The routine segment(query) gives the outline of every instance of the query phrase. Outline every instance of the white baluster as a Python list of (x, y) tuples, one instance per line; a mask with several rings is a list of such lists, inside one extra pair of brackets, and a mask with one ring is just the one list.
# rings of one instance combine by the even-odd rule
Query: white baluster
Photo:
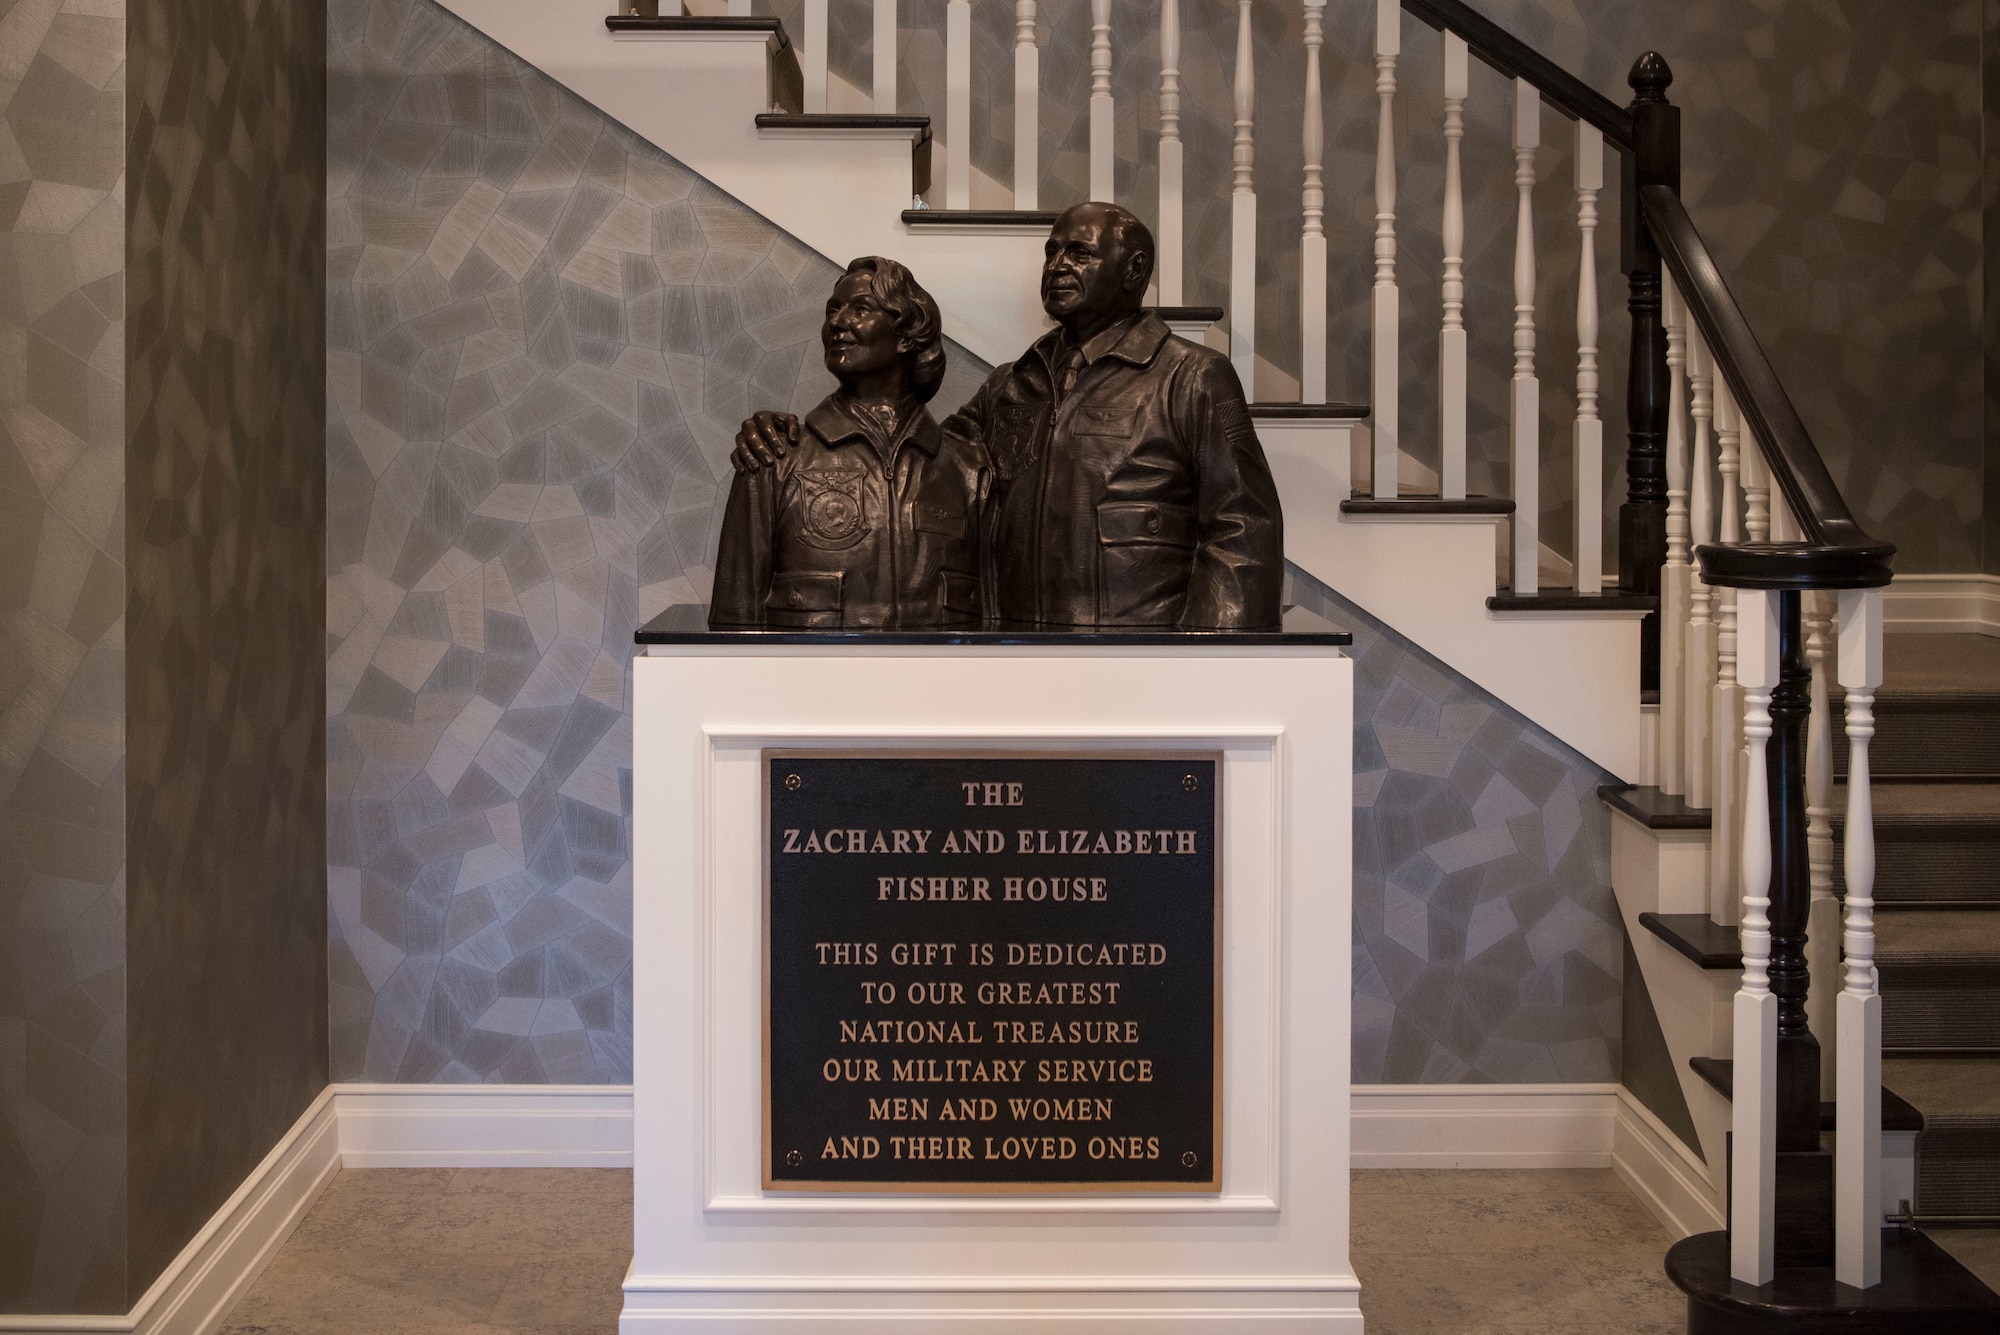
[(1806, 951), (1810, 982), (1807, 1005), (1809, 1027), (1821, 1045), (1821, 1099), (1833, 1099), (1837, 1092), (1838, 1047), (1835, 1028), (1837, 997), (1840, 986), (1839, 903), (1833, 891), (1834, 847), (1832, 828), (1832, 727), (1829, 699), (1833, 594), (1807, 590), (1802, 597), (1803, 627), (1811, 676), (1805, 776), (1808, 863), (1811, 894)]
[(828, 98), (828, 0), (803, 0), (803, 109), (806, 114), (826, 115)]
[(1107, 202), (1114, 201), (1115, 156), (1114, 109), (1112, 93), (1111, 0), (1091, 0), (1092, 36), (1090, 53), (1091, 91), (1089, 106), (1089, 188), (1090, 199)]
[(1303, 164), (1301, 266), (1301, 402), (1323, 404), (1326, 400), (1327, 319), (1327, 246), (1323, 223), (1324, 206), (1323, 169), (1324, 110), (1320, 67), (1325, 0), (1304, 0), (1304, 37), (1306, 68), (1302, 133)]
[(1745, 499), (1745, 530), (1748, 541), (1756, 543), (1769, 541), (1771, 537), (1770, 474), (1761, 443), (1750, 437), (1742, 451), (1741, 476)]
[(873, 0), (873, 111), (877, 114), (895, 114), (898, 110), (898, 82), (897, 59), (898, 29), (897, 0)]
[[(1603, 587), (1603, 424), (1599, 416), (1598, 330), (1600, 318), (1596, 242), (1598, 219), (1597, 198), (1604, 186), (1604, 138), (1601, 130), (1581, 119), (1576, 124), (1575, 173), (1580, 241), (1577, 323), (1579, 346), (1577, 380), (1578, 414), (1574, 430), (1575, 506), (1575, 588), (1579, 594), (1600, 595)], [(1669, 744), (1663, 732), (1659, 754), (1678, 756), (1678, 748)], [(1669, 717), (1663, 707), (1660, 724), (1665, 728)], [(1666, 791), (1679, 793), (1678, 782)]]
[(970, 209), (971, 60), (970, 0), (948, 0), (946, 11), (946, 79), (945, 208), (955, 210)]
[(1686, 397), (1687, 316), (1675, 285), (1669, 277), (1663, 284), (1663, 316), (1668, 339), (1669, 417), (1666, 445), (1667, 496), (1666, 529), (1667, 550), (1661, 590), (1661, 680), (1659, 720), (1658, 783), (1665, 793), (1686, 793), (1684, 721), (1688, 587), (1690, 582), (1687, 500), (1688, 448)]
[(1036, 31), (1037, 0), (1016, 0), (1014, 155), (1015, 209), (1034, 212), (1038, 207), (1039, 187), (1038, 151), (1039, 127), (1039, 56)]
[[(1685, 800), (1692, 807), (1709, 806), (1712, 768), (1710, 692), (1717, 678), (1715, 630), (1711, 617), (1711, 589), (1700, 577), (1698, 569), (1691, 569), (1688, 578), (1688, 623), (1685, 648)], [(1692, 448), (1689, 470), (1688, 548), (1691, 562), (1698, 547), (1711, 543), (1715, 537), (1712, 495), (1712, 445), (1713, 383), (1712, 362), (1703, 338), (1683, 304), (1682, 311), (1687, 331), (1687, 369), (1691, 388)]]
[(1379, 499), (1394, 499), (1398, 491), (1400, 362), (1399, 358), (1400, 302), (1396, 279), (1397, 245), (1395, 223), (1397, 177), (1396, 172), (1393, 111), (1402, 17), (1400, 0), (1377, 0), (1376, 42), (1377, 91), (1379, 104), (1376, 179), (1375, 275), (1372, 297), (1372, 335), (1371, 418), (1373, 442), (1373, 495)]
[(1251, 0), (1239, 0), (1234, 99), (1233, 187), (1232, 192), (1230, 341), (1231, 359), (1247, 398), (1255, 399), (1256, 235), (1257, 208), (1253, 181), (1255, 76), (1252, 31)]
[(1515, 312), (1513, 377), (1510, 388), (1510, 445), (1514, 502), (1512, 590), (1520, 596), (1539, 592), (1539, 443), (1540, 409), (1539, 382), (1535, 372), (1536, 335), (1535, 310), (1537, 276), (1533, 204), (1536, 151), (1540, 145), (1541, 109), (1539, 92), (1528, 81), (1514, 81), (1514, 119), (1513, 132), (1518, 200), (1514, 274)]
[[(1713, 589), (1716, 622), (1717, 666), (1711, 717), (1713, 792), (1711, 827), (1711, 914), (1718, 923), (1734, 925), (1739, 908), (1738, 858), (1742, 785), (1741, 712), (1736, 673), (1738, 642), (1738, 591), (1727, 586)], [(1723, 377), (1713, 378), (1715, 420), (1722, 499), (1718, 540), (1723, 546), (1741, 543), (1737, 482), (1740, 469), (1740, 422), (1733, 395)]]
[(1740, 653), (1736, 665), (1737, 683), (1744, 693), (1747, 763), (1741, 855), (1742, 903), (1740, 937), (1743, 956), (1742, 982), (1734, 1000), (1732, 1126), (1733, 1156), (1730, 1231), (1732, 1279), (1756, 1286), (1771, 1282), (1774, 1259), (1776, 1132), (1777, 999), (1768, 986), (1771, 949), (1770, 894), (1772, 856), (1766, 749), (1772, 729), (1770, 703), (1779, 673), (1779, 595), (1771, 591), (1744, 589), (1739, 591)]
[(1835, 1158), (1835, 1278), (1860, 1289), (1880, 1282), (1882, 1233), (1880, 1085), (1881, 1077), (1881, 1002), (1874, 963), (1873, 887), (1876, 863), (1869, 756), (1874, 727), (1873, 702), (1883, 676), (1883, 590), (1876, 588), (1839, 593), (1838, 675), (1846, 693), (1846, 732), (1850, 743), (1844, 859), (1845, 882), (1844, 985), (1837, 1004), (1838, 1073)]
[(1183, 147), (1180, 135), (1180, 90), (1179, 63), (1181, 32), (1179, 0), (1162, 0), (1160, 44), (1161, 54), (1159, 168), (1159, 204), (1157, 226), (1159, 302), (1165, 306), (1177, 306), (1183, 303), (1184, 242), (1183, 237)]
[(1468, 336), (1464, 323), (1464, 198), (1461, 151), (1465, 130), (1464, 106), (1469, 93), (1469, 49), (1465, 39), (1447, 30), (1444, 34), (1444, 134), (1446, 156), (1442, 235), (1443, 239), (1442, 324), (1440, 344), (1440, 486), (1442, 499), (1463, 500), (1467, 494), (1466, 468), (1468, 381)]

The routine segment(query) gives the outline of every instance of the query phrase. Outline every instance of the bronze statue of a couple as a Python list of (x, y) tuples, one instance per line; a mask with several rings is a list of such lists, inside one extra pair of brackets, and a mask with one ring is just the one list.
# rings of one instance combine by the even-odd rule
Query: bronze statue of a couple
[(925, 406), (941, 385), (945, 363), (939, 307), (904, 266), (879, 256), (854, 260), (836, 285), (821, 328), (826, 365), (840, 387), (803, 418), (765, 411), (744, 422), (732, 460), (736, 471), (722, 532), (709, 623), (716, 629), (895, 630), (979, 627), (1260, 630), (1279, 626), (1283, 544), (1279, 500), (1236, 373), (1223, 355), (1175, 336), (1142, 302), (1156, 259), (1151, 231), (1125, 208), (1089, 202), (1064, 212), (1047, 242), (1040, 286), (1044, 308), (1058, 324), (1013, 364), (997, 368), (971, 400), (940, 424)]

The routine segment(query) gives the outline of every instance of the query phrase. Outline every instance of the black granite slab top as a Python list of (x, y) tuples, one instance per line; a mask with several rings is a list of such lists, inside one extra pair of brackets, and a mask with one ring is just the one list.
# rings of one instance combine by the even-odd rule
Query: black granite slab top
[(1171, 646), (1195, 649), (1210, 647), (1344, 647), (1352, 644), (1352, 634), (1342, 631), (1212, 631), (1071, 629), (1029, 624), (992, 623), (961, 629), (890, 631), (850, 630), (710, 630), (705, 605), (678, 603), (638, 628), (633, 638), (637, 645), (722, 646), (868, 646), (951, 645), (984, 646)]

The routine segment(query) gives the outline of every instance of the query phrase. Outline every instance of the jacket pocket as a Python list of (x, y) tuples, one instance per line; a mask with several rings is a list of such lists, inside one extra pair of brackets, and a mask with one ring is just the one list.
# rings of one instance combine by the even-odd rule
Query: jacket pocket
[(1130, 434), (1136, 414), (1131, 407), (1103, 407), (1083, 406), (1078, 409), (1071, 422), (1070, 429), (1073, 434), (1124, 438)]
[(842, 623), (842, 574), (838, 572), (787, 572), (773, 575), (766, 603), (766, 622), (769, 627), (791, 629), (838, 629)]
[(1133, 544), (1151, 544), (1192, 549), (1197, 543), (1197, 527), (1194, 515), (1187, 507), (1151, 502), (1104, 502), (1096, 510), (1100, 542), (1106, 547)]
[(965, 513), (934, 503), (919, 501), (912, 505), (914, 527), (919, 531), (948, 539), (965, 539), (971, 536), (971, 527)]
[(947, 570), (942, 572), (943, 600), (947, 620), (978, 619), (981, 614), (980, 582), (977, 577), (971, 574)]
[(1099, 559), (1098, 611), (1102, 625), (1169, 626), (1177, 623), (1185, 602), (1193, 549), (1197, 546), (1197, 525), (1192, 511), (1185, 507), (1152, 502), (1109, 502), (1098, 505)]

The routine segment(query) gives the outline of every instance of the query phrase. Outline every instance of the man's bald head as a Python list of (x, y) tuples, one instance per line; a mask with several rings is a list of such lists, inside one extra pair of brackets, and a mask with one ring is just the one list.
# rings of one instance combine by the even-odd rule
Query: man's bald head
[(1149, 228), (1131, 211), (1112, 203), (1088, 202), (1068, 208), (1056, 221), (1045, 249), (1042, 291), (1045, 311), (1065, 327), (1073, 341), (1081, 341), (1140, 308), (1153, 271), (1157, 248)]

